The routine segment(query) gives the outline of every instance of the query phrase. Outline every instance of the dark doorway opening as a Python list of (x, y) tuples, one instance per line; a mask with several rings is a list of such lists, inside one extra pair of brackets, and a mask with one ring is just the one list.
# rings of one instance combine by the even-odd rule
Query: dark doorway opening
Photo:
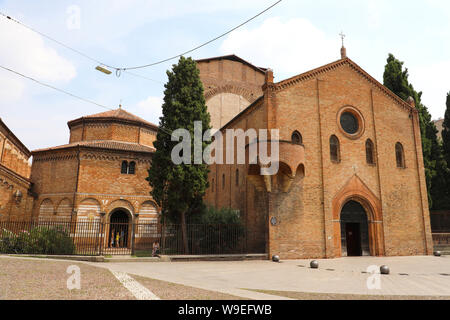
[(358, 223), (346, 223), (345, 228), (346, 226), (346, 236), (347, 252), (347, 256), (362, 256), (361, 236), (360, 233), (360, 224)]
[(125, 210), (119, 210), (112, 213), (110, 217), (109, 233), (108, 242), (108, 246), (111, 248), (128, 248), (129, 222), (129, 216)]
[(370, 255), (369, 238), (368, 224), (367, 213), (360, 203), (355, 201), (349, 201), (344, 206), (341, 212), (341, 234), (342, 256), (366, 256)]

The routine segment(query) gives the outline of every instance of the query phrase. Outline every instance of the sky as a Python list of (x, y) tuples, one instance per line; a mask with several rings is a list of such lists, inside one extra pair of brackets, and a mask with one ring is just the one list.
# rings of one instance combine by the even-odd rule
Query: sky
[[(256, 65), (274, 70), (275, 82), (340, 59), (341, 31), (346, 34), (345, 43), (348, 56), (376, 79), (382, 83), (384, 67), (389, 53), (404, 61), (415, 89), (423, 92), (422, 99), (435, 120), (444, 116), (446, 95), (450, 90), (450, 2), (446, 0), (314, 0), (284, 0), (271, 10), (227, 36), (190, 54), (195, 59), (235, 54)], [(0, 11), (37, 30), (103, 63), (119, 67), (130, 67), (148, 64), (182, 53), (227, 31), (271, 5), (276, 0), (118, 0), (72, 1), (60, 0), (0, 0)], [(132, 71), (148, 79), (126, 73), (106, 75), (94, 69), (98, 64), (23, 27), (0, 16), (0, 65), (102, 105), (115, 109), (122, 103), (123, 108), (155, 124), (159, 124), (166, 72), (178, 60), (173, 60), (156, 66)], [(0, 69), (0, 117), (15, 134), (30, 150), (66, 144), (69, 139), (68, 121), (107, 110), (102, 107), (79, 100)]]

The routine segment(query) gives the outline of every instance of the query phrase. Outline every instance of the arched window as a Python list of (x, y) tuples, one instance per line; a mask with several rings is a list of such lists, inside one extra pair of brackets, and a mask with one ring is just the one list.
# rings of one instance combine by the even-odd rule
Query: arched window
[(133, 160), (133, 162), (130, 162), (128, 170), (128, 174), (134, 175), (135, 173), (136, 164)]
[(239, 169), (236, 169), (236, 178), (235, 176), (236, 180), (235, 179), (236, 182), (236, 186), (239, 186)]
[(375, 164), (375, 160), (374, 145), (370, 138), (366, 142), (366, 158), (367, 164), (373, 165)]
[(128, 163), (127, 161), (123, 161), (121, 167), (121, 174), (127, 174), (128, 172)]
[(225, 189), (225, 174), (223, 174), (222, 179), (223, 179), (222, 182), (222, 188)]
[(402, 144), (398, 142), (395, 147), (396, 159), (397, 167), (400, 168), (404, 168), (406, 167), (405, 164), (404, 150)]
[(292, 134), (291, 139), (292, 143), (301, 145), (302, 144), (303, 144), (302, 136), (298, 131), (294, 131)]
[(331, 161), (336, 162), (340, 162), (340, 146), (338, 138), (334, 135), (333, 134), (330, 138), (330, 155)]

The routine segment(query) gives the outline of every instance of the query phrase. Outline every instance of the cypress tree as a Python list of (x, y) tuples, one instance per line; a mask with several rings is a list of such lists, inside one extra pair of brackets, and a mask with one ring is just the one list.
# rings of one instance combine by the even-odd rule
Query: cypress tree
[(444, 118), (442, 134), (442, 140), (443, 158), (445, 162), (446, 166), (446, 172), (438, 177), (438, 181), (441, 187), (445, 190), (445, 195), (443, 191), (442, 199), (438, 200), (437, 208), (443, 210), (450, 210), (450, 92), (448, 92), (446, 100), (446, 110)]
[(403, 68), (404, 63), (398, 60), (391, 54), (389, 54), (385, 68), (384, 75), (384, 85), (405, 101), (410, 96), (414, 99), (416, 107), (419, 113), (419, 119), (421, 135), (426, 181), (428, 193), (429, 207), (435, 209), (439, 209), (443, 204), (443, 198), (446, 188), (442, 186), (441, 180), (446, 171), (446, 163), (443, 157), (443, 153), (442, 146), (439, 142), (437, 136), (437, 129), (427, 108), (421, 101), (422, 92), (417, 92), (408, 80), (409, 75), (407, 68)]
[(444, 154), (449, 170), (450, 168), (450, 91), (447, 95), (446, 104), (446, 110), (444, 118), (442, 134), (442, 138)]
[[(194, 121), (202, 121), (202, 138), (205, 131), (210, 129), (210, 116), (207, 110), (203, 88), (196, 62), (190, 58), (180, 57), (178, 64), (173, 65), (172, 71), (167, 71), (168, 81), (165, 86), (164, 101), (162, 108), (163, 114), (160, 120), (157, 138), (154, 144), (156, 150), (153, 156), (152, 163), (147, 180), (152, 188), (151, 194), (156, 202), (162, 207), (162, 218), (181, 224), (184, 249), (185, 253), (189, 253), (186, 225), (186, 216), (191, 212), (193, 207), (199, 207), (208, 185), (208, 167), (205, 163), (199, 164), (194, 164)], [(171, 141), (171, 133), (178, 129), (185, 129), (189, 131), (191, 138), (191, 163), (174, 164), (171, 157), (173, 148), (178, 145), (179, 141)], [(207, 147), (208, 143), (202, 141), (202, 151)]]

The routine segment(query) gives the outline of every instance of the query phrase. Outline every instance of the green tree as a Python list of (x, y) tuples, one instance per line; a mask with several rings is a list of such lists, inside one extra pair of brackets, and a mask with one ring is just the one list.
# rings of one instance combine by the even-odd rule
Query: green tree
[(443, 209), (450, 210), (450, 92), (448, 92), (446, 100), (446, 110), (444, 118), (442, 134), (442, 140), (443, 158), (446, 163), (446, 172), (439, 176), (438, 180), (439, 184), (445, 191), (445, 195), (443, 195), (436, 206), (439, 209)]
[(446, 104), (446, 110), (444, 118), (442, 134), (442, 137), (443, 147), (445, 159), (450, 170), (450, 91), (447, 95)]
[[(194, 164), (194, 122), (199, 120), (202, 124), (202, 137), (206, 130), (210, 129), (210, 116), (207, 110), (202, 83), (199, 76), (199, 71), (193, 59), (181, 57), (177, 65), (173, 65), (172, 71), (167, 71), (168, 81), (165, 86), (163, 109), (163, 114), (160, 120), (159, 128), (156, 141), (154, 143), (156, 150), (153, 156), (152, 163), (147, 180), (152, 188), (151, 194), (156, 202), (162, 207), (162, 218), (181, 224), (183, 241), (185, 253), (188, 253), (188, 245), (186, 225), (186, 217), (194, 208), (199, 206), (208, 186), (208, 167), (205, 163), (199, 164)], [(178, 129), (184, 129), (188, 130), (192, 138), (190, 142), (191, 150), (190, 164), (185, 162), (177, 165), (173, 162), (171, 156), (173, 148), (180, 142), (171, 140), (171, 133)], [(202, 141), (202, 153), (209, 143)], [(186, 153), (180, 156), (187, 156)]]
[(416, 107), (419, 113), (419, 119), (426, 179), (429, 203), (429, 207), (435, 209), (441, 209), (437, 206), (443, 206), (443, 200), (447, 199), (445, 194), (447, 188), (442, 186), (442, 178), (447, 170), (447, 166), (443, 154), (442, 146), (439, 142), (437, 136), (437, 129), (427, 108), (421, 101), (422, 92), (417, 92), (408, 80), (409, 75), (407, 68), (403, 68), (404, 63), (398, 60), (391, 54), (389, 54), (385, 68), (384, 75), (384, 85), (405, 101), (410, 97), (414, 99)]

